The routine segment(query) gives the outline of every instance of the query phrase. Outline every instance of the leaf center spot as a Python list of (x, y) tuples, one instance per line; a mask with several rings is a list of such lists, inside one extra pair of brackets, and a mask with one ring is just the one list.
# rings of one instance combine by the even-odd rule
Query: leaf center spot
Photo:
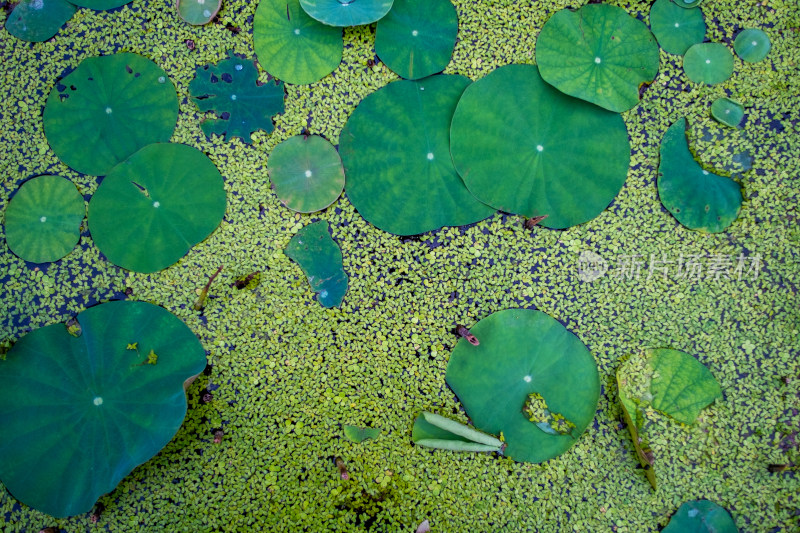
[(414, 37), (418, 36), (419, 32), (417, 30), (413, 30), (411, 33)]
[(207, 9), (206, 8), (203, 12), (203, 16), (208, 18), (209, 17), (211, 16), (211, 12)]
[(111, 107), (106, 107), (105, 111), (107, 114), (111, 114), (113, 110), (112, 109)]
[(711, 60), (710, 59), (706, 59), (705, 63), (708, 64), (712, 63), (711, 62)]
[(153, 203), (153, 207), (155, 208), (159, 208), (160, 206), (160, 202), (158, 201), (154, 201)]
[(430, 151), (427, 155), (427, 158), (429, 161), (434, 159), (434, 154), (431, 152)]
[(532, 381), (532, 377), (529, 375), (525, 375), (523, 379), (526, 383), (530, 383)]
[(40, 220), (41, 223), (45, 223), (47, 219), (47, 217), (46, 216), (42, 216), (40, 219)]
[(594, 61), (596, 64), (600, 64), (602, 60), (601, 59), (600, 57), (595, 57)]
[(752, 41), (751, 44), (753, 46), (757, 46), (758, 44), (758, 42), (756, 41)]
[(543, 147), (542, 145), (537, 145), (536, 149), (537, 149), (538, 152), (542, 152), (544, 148)]
[(680, 24), (679, 26), (679, 23), (676, 22), (674, 25), (675, 28), (679, 28)]
[(709, 172), (705, 170), (702, 171), (703, 175), (709, 175)]
[(306, 178), (310, 178), (312, 175), (312, 171), (310, 170), (306, 170), (305, 172), (305, 176)]
[(203, 5), (205, 2), (205, 0), (197, 0), (197, 3), (201, 5)]
[(296, 35), (300, 35), (300, 30), (301, 29), (297, 28), (294, 30), (294, 34)]
[(237, 100), (237, 96), (236, 94), (232, 94), (230, 98), (233, 101)]
[(158, 79), (158, 82), (163, 84), (164, 82), (165, 84), (166, 78), (164, 76), (160, 76)]
[(103, 403), (103, 398), (99, 396), (98, 396), (93, 399), (93, 404), (96, 406), (101, 406)]

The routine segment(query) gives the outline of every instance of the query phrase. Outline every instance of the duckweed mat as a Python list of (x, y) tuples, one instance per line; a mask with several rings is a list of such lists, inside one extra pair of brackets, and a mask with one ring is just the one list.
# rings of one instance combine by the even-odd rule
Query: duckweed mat
[[(137, 1), (104, 13), (81, 8), (50, 41), (25, 43), (2, 31), (0, 210), (24, 181), (42, 173), (68, 177), (88, 201), (100, 179), (72, 171), (58, 160), (43, 135), (42, 112), (49, 90), (88, 56), (134, 51), (155, 61), (175, 83), (181, 107), (173, 140), (206, 152), (223, 175), (229, 204), (221, 227), (173, 266), (154, 274), (137, 274), (116, 267), (99, 254), (84, 223), (79, 246), (59, 262), (37, 265), (20, 260), (0, 241), (0, 342), (5, 348), (35, 328), (66, 321), (90, 305), (115, 299), (152, 302), (176, 314), (200, 337), (210, 365), (189, 389), (189, 410), (182, 428), (166, 447), (99, 500), (93, 512), (57, 520), (19, 503), (0, 485), (1, 530), (18, 533), (52, 527), (67, 531), (411, 531), (427, 519), (433, 531), (658, 531), (685, 500), (708, 499), (728, 509), (740, 531), (797, 531), (800, 527), (797, 468), (800, 457), (800, 363), (798, 163), (800, 159), (800, 14), (796, 0), (703, 2), (707, 39), (730, 47), (742, 28), (760, 28), (768, 34), (773, 49), (759, 64), (735, 60), (733, 77), (717, 86), (690, 83), (679, 57), (660, 51), (659, 73), (636, 107), (622, 114), (632, 142), (631, 165), (624, 187), (608, 209), (593, 220), (567, 230), (525, 229), (522, 217), (498, 213), (479, 223), (408, 237), (387, 234), (366, 223), (344, 196), (324, 211), (306, 216), (285, 208), (270, 188), (266, 157), (279, 142), (303, 133), (323, 136), (335, 144), (348, 117), (364, 97), (397, 78), (374, 54), (375, 24), (344, 29), (344, 59), (332, 74), (311, 85), (286, 85), (285, 111), (276, 116), (273, 133), (253, 132), (251, 144), (205, 136), (188, 88), (197, 67), (226, 59), (228, 51), (253, 59), (253, 18), (257, 2), (226, 0), (217, 18), (205, 27), (183, 24), (170, 1)], [(600, 369), (601, 395), (595, 418), (572, 449), (542, 464), (519, 463), (495, 454), (466, 454), (415, 446), (410, 439), (414, 418), (424, 410), (468, 422), (444, 375), (459, 324), (469, 327), (494, 312), (515, 307), (538, 309), (559, 320), (587, 346)], [(689, 427), (663, 417), (648, 438), (658, 463), (659, 489), (653, 492), (641, 468), (619, 408), (615, 372), (629, 354), (664, 346), (693, 354), (719, 381), (723, 395)], [(511, 0), (453, 0), (459, 16), (458, 41), (446, 72), (479, 79), (503, 64), (534, 63), (536, 36), (552, 13), (584, 2)], [(704, 234), (685, 229), (661, 206), (656, 187), (660, 142), (669, 125), (686, 115), (690, 145), (704, 169), (736, 178), (745, 198), (739, 216), (724, 233)], [(316, 301), (302, 269), (282, 252), (294, 234), (316, 220), (326, 220), (341, 251), (350, 286), (340, 308), (325, 309)], [(731, 129), (711, 119), (710, 104), (723, 96), (743, 103), (746, 115), (742, 127)], [(378, 437), (357, 443), (346, 438), (344, 426), (380, 429)], [(646, 23), (650, 2), (610, 1)], [(220, 266), (201, 312), (192, 305)]]

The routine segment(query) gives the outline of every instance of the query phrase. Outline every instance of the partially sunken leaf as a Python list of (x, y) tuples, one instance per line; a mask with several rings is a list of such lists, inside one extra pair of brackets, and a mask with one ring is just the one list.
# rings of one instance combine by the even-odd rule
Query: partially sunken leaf
[(670, 519), (669, 524), (663, 529), (661, 533), (737, 533), (738, 529), (733, 519), (727, 510), (715, 503), (708, 500), (694, 500), (683, 503), (677, 511)]
[(22, 0), (7, 17), (5, 28), (10, 34), (22, 40), (34, 42), (41, 42), (53, 37), (64, 24), (72, 17), (76, 10), (75, 5), (65, 0)]
[(711, 114), (717, 121), (734, 128), (738, 126), (744, 115), (744, 108), (740, 103), (728, 98), (719, 98), (712, 103), (711, 110)]
[(731, 77), (733, 70), (733, 56), (728, 48), (720, 43), (699, 43), (692, 46), (686, 51), (683, 64), (686, 75), (692, 82), (712, 85), (724, 82)]
[(698, 9), (684, 9), (671, 0), (656, 0), (650, 11), (650, 26), (662, 49), (671, 54), (682, 55), (693, 45), (702, 42), (705, 36), (706, 28), (702, 11)]
[(222, 4), (222, 0), (176, 0), (176, 8), (178, 13), (182, 20), (192, 25), (203, 25), (209, 23), (217, 14)]
[(360, 443), (369, 439), (376, 439), (380, 433), (380, 429), (376, 428), (363, 428), (351, 425), (344, 425), (344, 436), (353, 442)]
[(347, 290), (348, 278), (343, 268), (341, 249), (331, 237), (327, 221), (318, 221), (304, 227), (294, 235), (285, 250), (285, 254), (291, 259), (299, 264), (305, 273), (313, 291), (318, 293), (317, 299), (323, 306), (328, 308), (340, 306)]
[[(654, 468), (655, 458), (645, 434), (640, 434), (645, 424), (645, 418), (639, 406), (638, 397), (635, 402), (630, 396), (629, 385), (634, 381), (630, 379), (633, 374), (629, 368), (630, 360), (622, 364), (617, 372), (618, 393), (622, 412), (633, 441), (637, 456), (648, 480), (655, 491), (658, 487)], [(640, 365), (643, 361), (637, 361)]]
[(734, 42), (734, 49), (737, 55), (743, 60), (749, 62), (758, 62), (764, 59), (770, 51), (771, 45), (770, 39), (766, 33), (759, 29), (745, 29), (738, 34)]
[(689, 354), (674, 349), (657, 349), (649, 352), (649, 363), (653, 371), (650, 389), (652, 396), (652, 407), (685, 424), (693, 423), (702, 409), (722, 397), (720, 386), (709, 370), (701, 363)]
[(313, 18), (327, 25), (345, 27), (369, 24), (382, 18), (388, 13), (392, 6), (393, 0), (300, 0), (300, 4), (307, 14)]
[(493, 451), (498, 452), (503, 449), (504, 443), (495, 437), (476, 430), (469, 426), (434, 413), (422, 412), (416, 417), (412, 433), (412, 441), (418, 445), (454, 451)]
[[(0, 364), (0, 425), (4, 432), (0, 445), (0, 480), (16, 499), (44, 513), (58, 518), (89, 512), (100, 496), (109, 492), (137, 466), (148, 460), (170, 441), (182, 424), (187, 406), (183, 383), (204, 370), (206, 363), (205, 350), (190, 329), (168, 311), (149, 303), (119, 301), (92, 307), (76, 316), (82, 333), (77, 337), (69, 334), (65, 326), (56, 324), (35, 330), (18, 341)], [(153, 365), (151, 353), (157, 356)]]

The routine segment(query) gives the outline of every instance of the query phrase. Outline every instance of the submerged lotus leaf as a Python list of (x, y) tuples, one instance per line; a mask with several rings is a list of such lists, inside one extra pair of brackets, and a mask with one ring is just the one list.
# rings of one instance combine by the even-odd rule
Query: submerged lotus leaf
[(380, 429), (378, 428), (360, 427), (352, 425), (344, 425), (343, 428), (345, 437), (349, 440), (355, 443), (360, 443), (366, 440), (375, 439), (380, 435)]
[(683, 65), (686, 75), (692, 82), (712, 85), (724, 82), (732, 76), (734, 63), (733, 56), (728, 48), (720, 43), (699, 43), (690, 47), (685, 53)]
[(679, 6), (671, 0), (656, 0), (650, 11), (650, 25), (653, 33), (662, 49), (671, 54), (682, 55), (693, 45), (702, 42), (705, 36), (706, 28), (702, 11), (698, 9), (685, 9)]
[(683, 503), (671, 518), (667, 526), (663, 529), (661, 533), (739, 533), (735, 522), (727, 510), (715, 503), (708, 500), (696, 500)]
[(642, 22), (630, 16), (624, 9), (607, 4), (588, 4), (575, 11), (564, 9), (554, 14), (544, 25), (537, 39), (536, 48), (536, 60), (543, 79), (564, 93), (593, 103), (612, 111), (623, 112), (635, 106), (639, 103), (639, 85), (652, 81), (657, 73), (659, 62), (658, 46), (652, 33)]
[(26, 261), (37, 263), (55, 261), (63, 257), (71, 251), (79, 240), (81, 223), (85, 214), (84, 200), (75, 186), (68, 180), (58, 176), (47, 175), (37, 177), (25, 182), (11, 200), (5, 211), (4, 218), (6, 241), (11, 251)]
[(744, 108), (740, 103), (728, 98), (719, 98), (712, 103), (711, 110), (712, 116), (718, 121), (731, 127), (738, 127), (744, 115)]
[(771, 43), (767, 34), (763, 31), (759, 29), (745, 29), (738, 34), (734, 42), (734, 49), (737, 55), (743, 60), (749, 62), (758, 62), (764, 59), (771, 49)]
[(171, 440), (181, 425), (187, 410), (184, 383), (204, 370), (206, 361), (204, 349), (192, 331), (176, 317), (161, 307), (142, 302), (116, 301), (89, 308), (76, 316), (82, 333), (75, 338), (64, 325), (56, 324), (37, 329), (20, 339), (0, 363), (0, 426), (5, 431), (0, 446), (0, 481), (19, 501), (56, 518), (89, 512), (99, 497), (109, 492), (137, 466), (147, 461)]
[(701, 168), (690, 152), (686, 135), (686, 119), (682, 118), (668, 128), (661, 143), (659, 173), (657, 185), (660, 199), (665, 208), (685, 227), (702, 232), (715, 233), (723, 231), (737, 218), (742, 201), (740, 186), (731, 179), (711, 173)]
[(344, 270), (341, 250), (337, 243), (331, 237), (328, 223), (324, 221), (318, 221), (304, 227), (293, 236), (284, 252), (289, 258), (298, 263), (306, 275), (312, 290), (318, 294), (317, 299), (325, 308), (339, 307), (346, 293), (348, 285), (348, 278)]
[(47, 99), (43, 115), (44, 132), (51, 147), (60, 160), (73, 169), (87, 174), (104, 175), (115, 165), (148, 144), (168, 141), (177, 125), (178, 101), (174, 87), (164, 71), (149, 59), (133, 53), (119, 53), (112, 55), (87, 58), (72, 72), (57, 83)]
[(221, 175), (209, 158), (197, 149), (182, 144), (165, 143), (147, 146), (113, 169), (102, 181), (89, 204), (88, 222), (92, 238), (102, 253), (114, 264), (138, 272), (153, 272), (166, 268), (182, 257), (190, 248), (204, 239), (220, 224), (226, 208), (226, 196)]
[(375, 50), (379, 58), (389, 68), (400, 76), (407, 79), (419, 79), (442, 71), (449, 63), (454, 49), (458, 28), (458, 18), (456, 10), (450, 0), (395, 0), (390, 12), (376, 25)]
[[(446, 380), (458, 397), (476, 428), (491, 434), (503, 434), (507, 447), (503, 454), (519, 461), (538, 463), (560, 455), (572, 446), (594, 417), (600, 390), (599, 376), (593, 357), (580, 340), (554, 319), (542, 312), (522, 309), (512, 309), (494, 313), (469, 329), (481, 341), (477, 347), (462, 338), (454, 349), (447, 367)], [(532, 422), (522, 408), (533, 392), (546, 399), (548, 411), (558, 413), (574, 425), (574, 429), (563, 434), (548, 433)]]
[(267, 163), (268, 172), (278, 197), (284, 205), (298, 212), (309, 213), (324, 209), (338, 199), (344, 187), (345, 177), (340, 157), (334, 146), (324, 138), (317, 136), (304, 136), (300, 135), (289, 138), (276, 146), (270, 154)]
[(301, 8), (298, 0), (261, 0), (256, 11), (253, 23), (253, 37), (255, 51), (260, 65), (273, 76), (291, 84), (309, 84), (318, 81), (336, 69), (342, 60), (343, 49), (342, 30), (338, 28), (327, 26), (311, 18)]
[(74, 4), (78, 6), (100, 11), (101, 10), (110, 10), (122, 6), (131, 2), (131, 0), (69, 0)]
[(209, 23), (217, 14), (222, 4), (222, 0), (176, 0), (176, 8), (178, 13), (182, 20), (192, 25), (203, 25)]
[(339, 150), (345, 167), (347, 196), (360, 214), (367, 220), (382, 230), (401, 235), (417, 234), (447, 226), (456, 226), (472, 223), (490, 216), (494, 210), (475, 199), (465, 187), (454, 166), (450, 156), (449, 128), (454, 109), (469, 80), (461, 76), (438, 75), (417, 81), (403, 80), (391, 83), (366, 97), (352, 114), (341, 133)]
[(377, 21), (386, 15), (392, 7), (393, 0), (299, 0), (303, 10), (314, 19), (325, 24), (339, 27), (363, 25)]
[(8, 16), (5, 25), (6, 30), (12, 35), (22, 40), (34, 42), (41, 42), (53, 37), (64, 24), (72, 17), (76, 10), (75, 5), (65, 0), (22, 0)]
[(625, 182), (631, 157), (627, 131), (622, 116), (558, 92), (542, 80), (535, 65), (508, 65), (498, 69), (468, 87), (458, 103), (451, 125), (451, 151), (455, 167), (469, 190), (477, 199), (497, 209), (529, 217), (549, 215), (539, 224), (551, 228), (565, 228), (591, 220), (609, 205)]

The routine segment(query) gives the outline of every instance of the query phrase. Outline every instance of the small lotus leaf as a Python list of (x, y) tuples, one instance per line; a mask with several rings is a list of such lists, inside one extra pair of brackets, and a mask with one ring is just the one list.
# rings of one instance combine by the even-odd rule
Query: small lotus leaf
[(83, 7), (99, 11), (104, 10), (110, 10), (122, 6), (131, 2), (131, 0), (69, 0), (78, 7)]
[(758, 62), (764, 59), (771, 49), (771, 43), (767, 34), (763, 31), (759, 29), (745, 29), (738, 34), (734, 42), (734, 49), (737, 55), (743, 60), (749, 62)]
[[(504, 454), (515, 460), (538, 463), (560, 455), (572, 446), (594, 417), (600, 390), (599, 375), (593, 358), (581, 341), (554, 319), (542, 312), (522, 309), (513, 309), (494, 313), (469, 329), (481, 341), (477, 347), (462, 338), (454, 349), (447, 367), (446, 380), (458, 397), (477, 429), (496, 435), (502, 433), (507, 444)], [(546, 398), (550, 412), (559, 413), (576, 425), (569, 434), (549, 434), (531, 422), (522, 409), (531, 392)]]
[(76, 10), (73, 4), (64, 0), (22, 0), (7, 17), (5, 28), (10, 34), (22, 40), (34, 42), (41, 42), (53, 37), (64, 24), (72, 17)]
[(325, 25), (311, 18), (301, 8), (298, 0), (261, 0), (255, 14), (253, 32), (254, 46), (258, 61), (267, 72), (287, 83), (296, 84), (309, 84), (318, 81), (336, 69), (342, 60), (343, 48), (342, 29)]
[(668, 128), (661, 143), (659, 173), (657, 185), (661, 202), (680, 223), (689, 229), (711, 233), (723, 232), (737, 217), (742, 201), (740, 186), (731, 179), (711, 173), (703, 169), (695, 160), (689, 150), (686, 134), (686, 119), (682, 118)]
[(704, 365), (687, 353), (671, 349), (657, 349), (649, 351), (649, 364), (653, 370), (650, 386), (653, 407), (685, 424), (692, 424), (699, 414), (700, 410), (722, 396), (720, 386), (711, 373)]
[(55, 85), (48, 97), (43, 114), (44, 131), (50, 145), (58, 157), (71, 168), (87, 174), (104, 175), (115, 165), (148, 144), (169, 141), (176, 124), (178, 111), (178, 101), (175, 89), (164, 71), (149, 59), (132, 53), (119, 53), (113, 55), (87, 58), (72, 72)]
[(18, 500), (42, 512), (59, 518), (88, 512), (100, 496), (109, 492), (138, 465), (148, 460), (170, 441), (181, 425), (187, 408), (184, 386), (187, 380), (203, 371), (206, 361), (204, 349), (192, 331), (176, 317), (164, 309), (149, 303), (118, 301), (89, 308), (76, 316), (82, 332), (79, 337), (71, 336), (65, 326), (57, 324), (35, 330), (19, 340), (0, 364), (0, 426), (4, 431), (0, 446), (0, 480)]
[(503, 442), (492, 436), (476, 430), (469, 426), (434, 413), (424, 412), (417, 416), (412, 431), (412, 439), (414, 443), (423, 446), (454, 451), (499, 452), (503, 449)]
[(449, 127), (457, 102), (470, 81), (462, 76), (437, 75), (417, 81), (403, 80), (391, 83), (365, 98), (352, 114), (341, 133), (339, 150), (345, 167), (347, 195), (360, 214), (367, 220), (382, 230), (401, 235), (417, 234), (447, 226), (456, 226), (476, 222), (489, 216), (495, 211), (474, 198), (466, 188), (453, 165), (450, 155)]
[(192, 25), (203, 25), (209, 23), (217, 14), (222, 5), (222, 0), (175, 0), (177, 11), (182, 20)]
[(740, 103), (728, 98), (719, 98), (712, 103), (711, 110), (712, 116), (718, 121), (731, 127), (738, 127), (744, 115), (744, 108)]
[(576, 11), (565, 9), (557, 12), (545, 23), (537, 39), (536, 48), (536, 60), (543, 79), (564, 93), (596, 104), (608, 110), (620, 112), (630, 109), (639, 103), (639, 85), (653, 80), (658, 71), (659, 53), (655, 38), (648, 28), (640, 21), (632, 17), (623, 9), (609, 4), (588, 4)]
[(650, 25), (653, 33), (662, 49), (668, 53), (682, 56), (692, 45), (702, 42), (705, 36), (706, 28), (702, 11), (698, 9), (685, 9), (670, 0), (656, 0), (650, 11)]
[(692, 82), (712, 85), (724, 82), (733, 74), (733, 56), (727, 47), (719, 43), (699, 43), (692, 46), (685, 52), (683, 65), (686, 75)]
[(317, 299), (326, 308), (339, 307), (347, 291), (348, 278), (343, 268), (341, 249), (331, 237), (327, 221), (318, 221), (304, 227), (294, 235), (285, 250), (285, 254), (291, 259), (299, 264), (305, 273), (313, 291), (318, 293)]
[(376, 25), (375, 50), (378, 56), (389, 68), (400, 76), (407, 79), (419, 79), (442, 71), (449, 63), (454, 49), (458, 28), (458, 18), (456, 10), (450, 0), (395, 0), (390, 12)]
[(201, 111), (213, 111), (217, 117), (202, 122), (202, 129), (207, 136), (215, 135), (225, 135), (225, 140), (229, 141), (234, 137), (238, 137), (247, 143), (252, 143), (250, 133), (260, 130), (271, 132), (274, 128), (272, 116), (284, 110), (284, 91), (282, 82), (274, 83), (270, 82), (261, 86), (257, 84), (258, 71), (253, 61), (231, 56), (215, 65), (209, 65), (197, 68), (194, 80), (190, 83), (189, 88), (193, 100)]
[(621, 116), (559, 92), (543, 81), (534, 65), (510, 65), (499, 68), (466, 88), (453, 115), (451, 130), (451, 152), (455, 167), (469, 190), (477, 199), (497, 209), (529, 217), (549, 215), (539, 224), (551, 228), (565, 228), (591, 220), (609, 205), (626, 180), (630, 157), (630, 147), (626, 127)]
[(342, 27), (368, 24), (377, 21), (386, 15), (392, 7), (393, 0), (299, 0), (303, 10), (314, 19), (328, 25)]
[(147, 146), (116, 167), (104, 178), (90, 202), (88, 220), (92, 237), (101, 252), (114, 264), (139, 272), (154, 272), (170, 266), (184, 255), (190, 248), (204, 239), (220, 224), (226, 208), (226, 197), (220, 173), (208, 157), (196, 149), (182, 144), (165, 143)]
[(366, 440), (375, 439), (380, 435), (380, 429), (376, 428), (366, 428), (350, 425), (345, 425), (343, 428), (345, 437), (351, 441), (356, 443), (360, 443)]
[(735, 522), (727, 510), (715, 503), (708, 500), (696, 500), (683, 503), (671, 518), (669, 524), (663, 529), (661, 533), (739, 533)]
[(85, 207), (83, 198), (73, 183), (61, 177), (48, 175), (34, 178), (24, 183), (6, 207), (4, 218), (7, 243), (12, 252), (27, 261), (38, 263), (55, 261), (68, 254), (79, 240), (81, 223), (85, 214)]
[(270, 154), (267, 163), (268, 172), (278, 197), (284, 205), (298, 212), (309, 213), (326, 208), (338, 199), (344, 187), (345, 177), (340, 157), (334, 146), (330, 142), (319, 136), (304, 136), (300, 135), (289, 138), (276, 146)]

